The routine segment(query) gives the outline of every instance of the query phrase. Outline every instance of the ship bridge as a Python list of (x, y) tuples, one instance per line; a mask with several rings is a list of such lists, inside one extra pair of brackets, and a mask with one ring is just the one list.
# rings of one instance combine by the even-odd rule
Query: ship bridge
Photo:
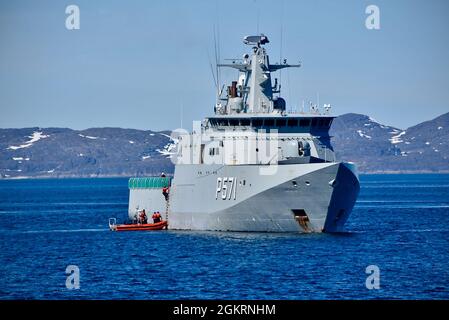
[(237, 114), (231, 115), (210, 117), (206, 118), (205, 128), (211, 128), (214, 130), (245, 130), (243, 131), (252, 130), (256, 131), (260, 130), (273, 131), (275, 130), (279, 133), (310, 133), (314, 135), (320, 135), (327, 134), (335, 117), (326, 115), (289, 114), (284, 115), (258, 114), (260, 115)]

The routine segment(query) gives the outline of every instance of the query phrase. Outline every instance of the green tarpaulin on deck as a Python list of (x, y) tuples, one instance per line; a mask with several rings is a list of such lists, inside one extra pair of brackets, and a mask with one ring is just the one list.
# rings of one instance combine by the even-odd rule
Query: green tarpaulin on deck
[(169, 187), (170, 185), (170, 179), (172, 178), (166, 177), (144, 177), (142, 178), (130, 178), (128, 184), (129, 189), (150, 188), (160, 188)]

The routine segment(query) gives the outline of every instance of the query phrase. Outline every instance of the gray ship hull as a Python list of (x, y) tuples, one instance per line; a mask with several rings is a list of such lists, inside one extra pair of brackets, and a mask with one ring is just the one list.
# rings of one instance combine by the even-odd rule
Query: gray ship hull
[[(260, 165), (225, 166), (221, 165), (177, 165), (170, 195), (170, 202), (168, 218), (170, 229), (189, 230), (276, 232), (336, 232), (341, 231), (355, 203), (359, 190), (359, 181), (353, 165), (348, 163), (313, 163), (309, 164), (289, 164), (277, 166), (277, 172), (273, 175), (260, 175)], [(233, 178), (232, 182), (228, 181), (227, 190), (223, 191), (217, 179), (223, 180)]]

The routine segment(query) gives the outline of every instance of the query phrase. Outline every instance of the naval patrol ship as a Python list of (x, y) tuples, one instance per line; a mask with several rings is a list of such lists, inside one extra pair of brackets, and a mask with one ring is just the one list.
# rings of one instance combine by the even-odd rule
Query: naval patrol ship
[(264, 45), (270, 41), (263, 35), (244, 37), (244, 43), (252, 47), (251, 53), (227, 64), (218, 64), (216, 66), (237, 69), (239, 77), (219, 93), (213, 115), (194, 125), (193, 132), (174, 132), (171, 137), (177, 141), (176, 152), (172, 157), (176, 165), (173, 177), (130, 178), (130, 184), (129, 218), (136, 217), (136, 211), (145, 209), (148, 214), (158, 210), (168, 222), (168, 229), (193, 230), (275, 232), (336, 232), (341, 231), (351, 212), (359, 192), (359, 181), (354, 163), (335, 161), (335, 154), (330, 141), (329, 130), (334, 117), (314, 106), (307, 112), (287, 112), (286, 102), (280, 95), (280, 86), (277, 80), (272, 81), (271, 74), (281, 69), (300, 66), (283, 62), (271, 64)]

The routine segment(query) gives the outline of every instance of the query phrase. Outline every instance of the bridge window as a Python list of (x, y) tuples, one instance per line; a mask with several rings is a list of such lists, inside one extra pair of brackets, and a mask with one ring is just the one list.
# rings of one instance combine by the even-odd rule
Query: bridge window
[(311, 124), (312, 122), (312, 127), (316, 127), (317, 125), (317, 119), (315, 118), (313, 118)]
[(228, 126), (228, 120), (226, 119), (218, 119), (217, 121), (220, 126)]
[(277, 119), (276, 122), (276, 126), (281, 127), (285, 126), (286, 124), (286, 119)]
[(249, 126), (250, 124), (250, 120), (248, 119), (241, 119), (240, 123), (241, 123), (242, 126)]
[(264, 126), (269, 127), (274, 126), (274, 119), (265, 119), (265, 121)]
[(298, 126), (298, 119), (289, 119), (288, 122), (288, 126), (293, 127), (294, 127)]
[(303, 127), (309, 127), (310, 125), (310, 120), (308, 119), (301, 119), (300, 122), (300, 126)]
[(263, 123), (263, 119), (253, 119), (253, 126), (256, 127), (261, 127)]
[(230, 119), (229, 121), (229, 125), (232, 126), (238, 126), (239, 124), (239, 120), (237, 119)]

